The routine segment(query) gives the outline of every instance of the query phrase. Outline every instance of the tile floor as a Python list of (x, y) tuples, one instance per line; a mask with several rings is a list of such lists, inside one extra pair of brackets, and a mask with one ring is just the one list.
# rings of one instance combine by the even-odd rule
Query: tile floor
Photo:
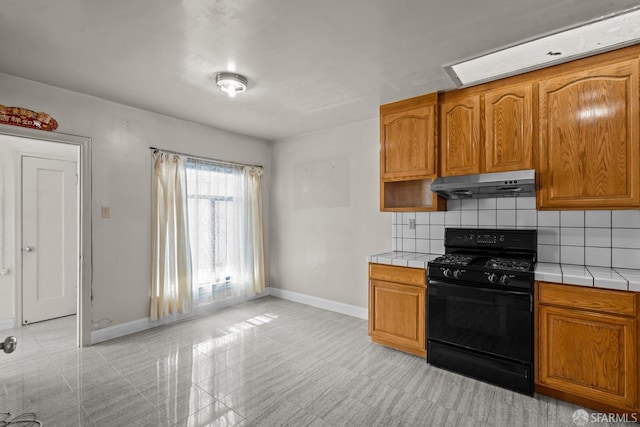
[(544, 396), (527, 397), (429, 366), (422, 359), (370, 343), (366, 321), (272, 297), (266, 297), (223, 310), (212, 316), (201, 317), (81, 349), (74, 347), (75, 317), (59, 319), (0, 333), (2, 337), (13, 334), (18, 337), (18, 347), (13, 354), (0, 353), (0, 412), (10, 412), (14, 416), (30, 410), (47, 426), (450, 426), (573, 426), (572, 413), (579, 407)]

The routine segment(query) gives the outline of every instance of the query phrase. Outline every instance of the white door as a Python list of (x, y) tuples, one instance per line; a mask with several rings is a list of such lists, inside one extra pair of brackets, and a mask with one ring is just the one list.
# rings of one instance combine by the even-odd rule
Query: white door
[(76, 297), (78, 278), (78, 223), (79, 219), (77, 173), (76, 162), (23, 156), (22, 161), (22, 254), (23, 324), (46, 320), (76, 313), (77, 301)]

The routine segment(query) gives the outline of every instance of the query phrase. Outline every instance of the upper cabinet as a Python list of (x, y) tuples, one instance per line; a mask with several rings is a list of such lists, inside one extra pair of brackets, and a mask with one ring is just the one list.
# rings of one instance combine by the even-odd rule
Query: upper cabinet
[(434, 93), (380, 106), (380, 211), (425, 211), (445, 209), (445, 201), (430, 191), (430, 185), (437, 175), (438, 163), (437, 125), (438, 121), (437, 108), (438, 94)]
[(638, 131), (639, 111), (639, 86), (638, 59), (633, 59), (596, 67), (585, 67), (569, 73), (541, 80), (539, 84), (539, 122), (538, 207), (552, 209), (597, 209), (626, 208), (640, 206), (640, 143)]
[(472, 95), (441, 102), (440, 107), (440, 136), (441, 158), (441, 176), (448, 176), (475, 174), (480, 173), (479, 148), (481, 130), (480, 113), (480, 95)]
[(529, 169), (533, 168), (533, 82), (525, 82), (507, 86), (503, 85), (488, 89), (484, 86), (444, 94), (444, 99), (440, 106), (440, 139), (442, 176), (450, 176)]
[(488, 91), (484, 96), (485, 137), (484, 142), (485, 172), (500, 172), (533, 168), (533, 85), (530, 81), (522, 84), (513, 85)]
[(398, 103), (383, 105), (380, 109), (380, 129), (381, 145), (380, 166), (381, 178), (405, 178), (431, 176), (436, 174), (436, 161), (437, 147), (436, 134), (437, 112), (437, 94), (431, 94)]

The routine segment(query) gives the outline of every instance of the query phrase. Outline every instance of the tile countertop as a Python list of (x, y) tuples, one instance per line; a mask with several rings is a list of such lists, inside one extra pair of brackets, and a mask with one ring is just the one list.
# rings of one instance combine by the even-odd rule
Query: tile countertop
[[(543, 263), (537, 262), (535, 272), (535, 280), (542, 281), (600, 288), (640, 292), (640, 270), (633, 269), (611, 268), (562, 264)], [(435, 254), (394, 251), (368, 256), (368, 262), (400, 266), (426, 269), (428, 262), (442, 254)]]

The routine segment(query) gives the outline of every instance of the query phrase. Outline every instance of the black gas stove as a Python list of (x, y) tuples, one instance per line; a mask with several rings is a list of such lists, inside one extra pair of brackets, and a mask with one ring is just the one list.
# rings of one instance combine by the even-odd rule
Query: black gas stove
[(458, 229), (446, 228), (445, 233), (445, 254), (428, 263), (427, 330), (427, 361), (433, 365), (527, 394), (533, 394), (533, 291), (537, 244), (537, 230)]

